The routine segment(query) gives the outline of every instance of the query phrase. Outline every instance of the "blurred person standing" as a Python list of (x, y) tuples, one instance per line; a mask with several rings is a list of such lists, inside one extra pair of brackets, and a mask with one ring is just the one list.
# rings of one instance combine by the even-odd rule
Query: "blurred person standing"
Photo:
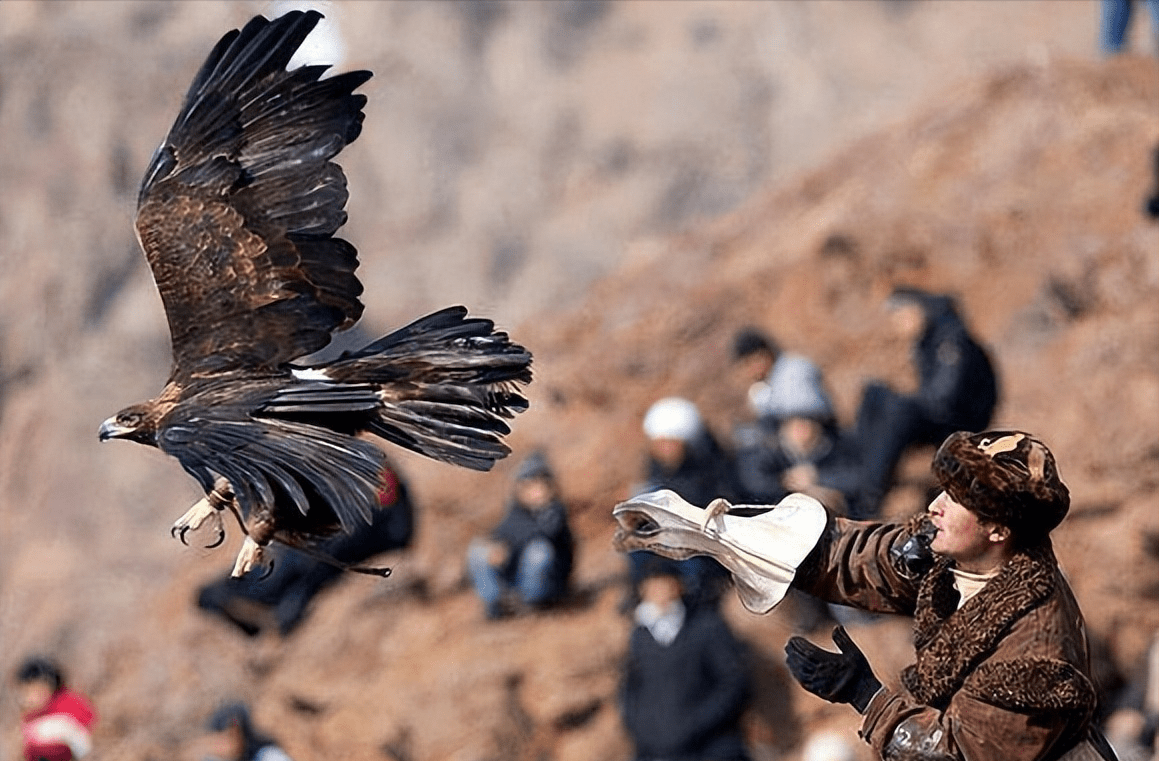
[(22, 713), (22, 728), (25, 761), (69, 761), (86, 757), (92, 749), (91, 731), (96, 719), (96, 712), (86, 697), (68, 687), (62, 670), (54, 661), (41, 657), (30, 657), (21, 664), (15, 675), (15, 688), (17, 700)]
[(742, 654), (744, 650), (714, 606), (687, 606), (679, 566), (671, 560), (650, 554), (640, 582), (639, 603), (634, 612), (635, 626), (631, 634), (621, 689), (622, 720), (636, 750), (635, 761), (745, 761), (749, 758), (740, 729), (740, 720), (748, 700), (750, 687)]
[(857, 414), (855, 433), (864, 468), (864, 482), (867, 502), (879, 505), (891, 485), (895, 467), (905, 450), (914, 445), (938, 445), (954, 431), (980, 431), (989, 424), (998, 400), (998, 381), (987, 352), (971, 334), (962, 318), (952, 297), (909, 287), (895, 288), (886, 303), (892, 326), (898, 335), (912, 344), (912, 359), (919, 383), (915, 393), (900, 392), (881, 382), (873, 381), (865, 386)]
[(223, 704), (211, 715), (207, 723), (207, 733), (203, 741), (205, 749), (204, 761), (293, 761), (275, 740), (256, 729), (253, 724), (248, 707), (240, 701), (231, 701)]
[(538, 608), (546, 607), (565, 595), (573, 563), (574, 541), (567, 517), (567, 509), (560, 496), (554, 473), (542, 451), (528, 456), (517, 468), (511, 497), (504, 517), (488, 536), (475, 538), (468, 547), (467, 566), (476, 592), (483, 603), (486, 617), (493, 620), (501, 617), (508, 610), (511, 596), (517, 596), (516, 604)]
[[(1135, 0), (1102, 0), (1101, 11), (1100, 44), (1105, 55), (1115, 55), (1123, 52), (1134, 14)], [(1141, 0), (1147, 7), (1151, 18), (1152, 44), (1159, 53), (1159, 0)]]

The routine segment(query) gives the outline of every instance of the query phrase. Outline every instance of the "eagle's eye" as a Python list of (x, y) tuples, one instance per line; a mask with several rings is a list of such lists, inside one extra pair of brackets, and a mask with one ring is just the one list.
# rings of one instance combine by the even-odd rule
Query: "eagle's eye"
[(139, 426), (142, 421), (143, 417), (140, 412), (126, 412), (119, 415), (117, 420), (118, 425), (128, 428), (135, 428)]

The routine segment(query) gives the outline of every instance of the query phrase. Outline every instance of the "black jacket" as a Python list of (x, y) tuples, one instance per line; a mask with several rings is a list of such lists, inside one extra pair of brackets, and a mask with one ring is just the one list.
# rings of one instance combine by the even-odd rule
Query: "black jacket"
[(861, 464), (855, 441), (842, 435), (835, 426), (827, 426), (817, 447), (805, 457), (794, 456), (783, 447), (777, 432), (777, 421), (764, 420), (739, 427), (735, 435), (736, 451), (736, 480), (740, 488), (739, 501), (755, 504), (776, 504), (789, 493), (781, 482), (785, 472), (796, 465), (807, 464), (816, 467), (819, 485), (837, 490), (845, 497), (847, 510), (854, 515), (858, 513), (858, 502), (861, 498), (863, 483)]
[(698, 607), (689, 611), (687, 619), (673, 642), (667, 646), (659, 645), (647, 629), (638, 626), (632, 631), (622, 688), (622, 712), (625, 728), (635, 744), (638, 759), (662, 759), (666, 761), (737, 761), (748, 758), (738, 724), (747, 702), (750, 688), (741, 645), (714, 607)]
[(559, 499), (553, 499), (551, 503), (538, 511), (529, 510), (513, 498), (504, 517), (491, 533), (492, 538), (505, 544), (510, 550), (509, 568), (504, 570), (512, 573), (520, 554), (533, 539), (543, 538), (550, 542), (555, 552), (555, 566), (553, 571), (558, 580), (566, 580), (572, 569), (574, 549), (574, 540), (567, 521), (566, 507)]
[(913, 349), (913, 359), (920, 383), (916, 398), (927, 420), (954, 430), (980, 431), (986, 429), (997, 402), (997, 381), (992, 364), (985, 350), (972, 338), (957, 311), (952, 298), (941, 295), (920, 293), (910, 296), (921, 305), (926, 317), (926, 328)]
[(668, 489), (674, 491), (691, 504), (704, 507), (715, 498), (722, 497), (732, 500), (736, 498), (738, 491), (736, 484), (730, 455), (709, 432), (705, 431), (698, 437), (686, 445), (686, 457), (676, 469), (669, 469), (650, 456), (647, 462), (647, 480), (641, 491)]

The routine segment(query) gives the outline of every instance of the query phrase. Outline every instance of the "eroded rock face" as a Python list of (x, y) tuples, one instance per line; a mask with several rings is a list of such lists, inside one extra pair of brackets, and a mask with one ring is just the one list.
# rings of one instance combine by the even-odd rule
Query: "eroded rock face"
[[(732, 331), (754, 321), (821, 364), (846, 423), (868, 376), (906, 382), (906, 350), (881, 336), (878, 304), (895, 281), (951, 291), (996, 358), (1004, 391), (997, 421), (1033, 431), (1050, 443), (1075, 502), (1055, 545), (1091, 625), (1121, 667), (1133, 662), (1156, 626), (1155, 561), (1143, 548), (1155, 519), (1159, 433), (1158, 228), (1142, 217), (1159, 92), (1151, 59), (1057, 61), (1055, 54), (1093, 50), (1094, 24), (1083, 4), (987, 4), (968, 19), (900, 3), (837, 5), (680, 3), (658, 14), (651, 3), (340, 4), (346, 65), (376, 70), (365, 130), (349, 160), (351, 221), (345, 232), (361, 250), (371, 333), (458, 299), (497, 318), (537, 354), (532, 410), (516, 425), (516, 451), (542, 444), (554, 455), (579, 535), (579, 602), (558, 613), (483, 626), (476, 599), (458, 583), (466, 541), (498, 519), (509, 482), (506, 464), (485, 477), (403, 459), (420, 507), (419, 542), (386, 582), (348, 578), (325, 596), (290, 641), (245, 640), (192, 610), (192, 595), (232, 551), (173, 553), (166, 516), (199, 496), (175, 463), (97, 444), (93, 431), (104, 414), (159, 387), (169, 367), (165, 319), (130, 229), (137, 180), (208, 44), (262, 8), (241, 4), (0, 3), (0, 573), (0, 671), (32, 648), (59, 653), (102, 711), (97, 747), (127, 759), (181, 755), (219, 697), (241, 694), (297, 758), (359, 758), (389, 747), (396, 758), (626, 758), (614, 693), (628, 622), (616, 613), (622, 559), (612, 551), (610, 510), (637, 477), (644, 449), (638, 421), (654, 398), (676, 392), (694, 398), (722, 434), (741, 409), (741, 389), (723, 372)], [(777, 677), (786, 621), (726, 610), (753, 647), (764, 672), (750, 729), (755, 742), (785, 749), (825, 712)], [(916, 453), (887, 509), (902, 514), (920, 505), (927, 463)], [(874, 663), (903, 665), (905, 627), (864, 643)], [(3, 704), (0, 727), (15, 729), (14, 707)]]

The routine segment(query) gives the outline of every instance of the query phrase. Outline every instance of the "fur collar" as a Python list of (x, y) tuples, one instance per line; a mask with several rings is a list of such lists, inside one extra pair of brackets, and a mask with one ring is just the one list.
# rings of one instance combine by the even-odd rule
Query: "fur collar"
[(915, 616), (915, 633), (916, 663), (902, 671), (902, 682), (915, 698), (928, 705), (943, 708), (965, 680), (993, 650), (1017, 620), (1042, 603), (1055, 591), (1057, 562), (1048, 543), (1013, 555), (996, 577), (957, 611), (959, 593), (954, 589), (950, 558), (942, 558), (923, 579), (919, 588)]

